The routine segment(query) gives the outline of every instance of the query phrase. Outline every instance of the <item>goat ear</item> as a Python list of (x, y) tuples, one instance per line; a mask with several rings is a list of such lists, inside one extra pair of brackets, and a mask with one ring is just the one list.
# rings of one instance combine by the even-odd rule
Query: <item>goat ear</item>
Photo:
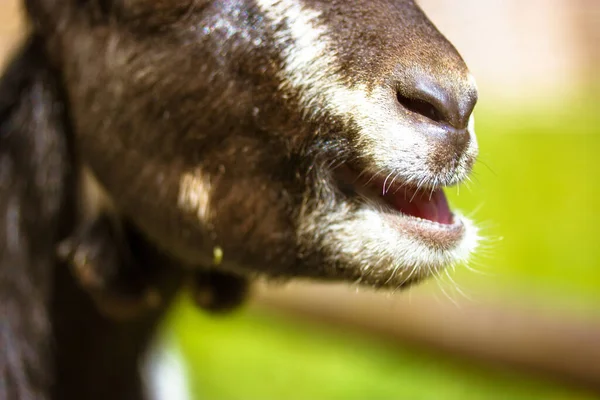
[(142, 315), (156, 308), (161, 305), (161, 295), (158, 289), (153, 287), (151, 274), (134, 255), (132, 247), (124, 228), (117, 216), (106, 212), (101, 212), (96, 216), (82, 219), (79, 223), (79, 227), (65, 240), (61, 242), (57, 249), (57, 255), (69, 265), (79, 285), (89, 293), (96, 303), (97, 308), (106, 316), (115, 319), (128, 319)]
[(0, 398), (47, 398), (50, 383), (51, 359), (51, 328), (49, 319), (51, 286), (55, 261), (54, 246), (61, 233), (61, 222), (66, 220), (62, 211), (65, 205), (70, 169), (69, 154), (62, 108), (54, 78), (37, 43), (28, 43), (5, 72), (0, 83), (0, 346)]

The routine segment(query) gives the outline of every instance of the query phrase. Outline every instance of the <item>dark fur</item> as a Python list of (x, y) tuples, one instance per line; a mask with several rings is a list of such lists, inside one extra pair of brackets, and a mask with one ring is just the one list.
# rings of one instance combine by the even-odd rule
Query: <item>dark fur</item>
[[(317, 242), (313, 248), (296, 240), (299, 207), (311, 192), (321, 194), (312, 206), (335, 202), (340, 195), (323, 182), (329, 178), (320, 166), (351, 159), (363, 162), (353, 138), (357, 133), (354, 127), (318, 110), (308, 119), (298, 103), (298, 92), (281, 93), (281, 44), (275, 41), (275, 34), (250, 1), (152, 0), (26, 0), (32, 33), (3, 76), (0, 88), (0, 400), (143, 399), (137, 364), (161, 317), (186, 276), (192, 275), (199, 305), (218, 312), (240, 304), (248, 290), (248, 276), (311, 277), (333, 280), (361, 278), (361, 272), (325, 258)], [(467, 93), (465, 102), (446, 107), (440, 119), (463, 130), (476, 96), (465, 84), (452, 80), (452, 72), (464, 74), (462, 60), (411, 1), (358, 1), (350, 8), (345, 1), (307, 1), (337, 28), (334, 38), (342, 64), (339, 71), (349, 83), (359, 80), (374, 85), (387, 83), (409, 98), (415, 83), (403, 74), (407, 63), (425, 66), (442, 77), (450, 91)], [(211, 180), (211, 219), (200, 225), (196, 214), (175, 208), (180, 176), (199, 167)], [(83, 164), (92, 170), (116, 208), (91, 220), (81, 218), (78, 185)], [(224, 249), (223, 263), (212, 264), (215, 246)], [(373, 276), (370, 285), (382, 285), (389, 276)], [(236, 28), (233, 33), (223, 28), (223, 21)]]
[(47, 395), (52, 377), (51, 359), (52, 333), (50, 307), (53, 291), (54, 247), (61, 234), (61, 226), (69, 220), (66, 211), (72, 183), (71, 155), (65, 134), (67, 130), (64, 103), (55, 101), (59, 91), (55, 73), (51, 69), (42, 53), (41, 43), (33, 40), (7, 69), (0, 90), (0, 220), (2, 225), (0, 239), (0, 399), (32, 399), (43, 398)]

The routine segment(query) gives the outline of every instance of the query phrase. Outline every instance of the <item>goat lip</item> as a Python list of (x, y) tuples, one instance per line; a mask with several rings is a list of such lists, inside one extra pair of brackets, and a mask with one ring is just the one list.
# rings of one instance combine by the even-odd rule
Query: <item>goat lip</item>
[(417, 228), (421, 231), (461, 231), (462, 224), (450, 210), (445, 194), (441, 187), (418, 188), (385, 176), (365, 173), (359, 175), (351, 166), (343, 165), (335, 171), (338, 180), (346, 187), (350, 186), (356, 194), (368, 203), (374, 203), (381, 207), (382, 212), (397, 221), (399, 219), (413, 227)]

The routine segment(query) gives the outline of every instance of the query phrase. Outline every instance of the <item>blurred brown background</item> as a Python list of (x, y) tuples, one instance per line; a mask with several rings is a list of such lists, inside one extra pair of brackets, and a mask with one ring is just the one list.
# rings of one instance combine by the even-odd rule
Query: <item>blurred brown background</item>
[(16, 44), (21, 33), (23, 25), (20, 16), (20, 9), (17, 1), (13, 0), (0, 0), (0, 65), (2, 65), (10, 51)]

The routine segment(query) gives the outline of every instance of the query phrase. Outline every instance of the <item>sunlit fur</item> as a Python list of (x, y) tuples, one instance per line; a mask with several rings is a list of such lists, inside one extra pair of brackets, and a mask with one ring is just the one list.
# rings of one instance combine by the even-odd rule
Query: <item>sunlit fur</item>
[(477, 97), (472, 78), (461, 58), (412, 1), (371, 1), (265, 0), (197, 3), (168, 24), (160, 24), (167, 3), (141, 1), (110, 6), (116, 17), (91, 21), (81, 16), (86, 10), (71, 10), (52, 43), (63, 71), (81, 160), (89, 167), (120, 213), (134, 222), (152, 241), (183, 262), (197, 268), (212, 264), (213, 248), (221, 248), (224, 256), (218, 268), (236, 273), (282, 278), (298, 277), (353, 281), (362, 276), (364, 284), (395, 287), (407, 281), (407, 275), (426, 276), (432, 271), (465, 259), (475, 247), (476, 233), (466, 219), (456, 217), (465, 230), (462, 239), (444, 243), (426, 240), (389, 223), (376, 206), (341, 193), (334, 177), (336, 166), (349, 161), (362, 171), (387, 177), (386, 182), (430, 188), (454, 184), (466, 178), (478, 151), (471, 123), (468, 147), (454, 151), (445, 127), (400, 106), (395, 92), (413, 93), (421, 76), (429, 77), (458, 102)]

